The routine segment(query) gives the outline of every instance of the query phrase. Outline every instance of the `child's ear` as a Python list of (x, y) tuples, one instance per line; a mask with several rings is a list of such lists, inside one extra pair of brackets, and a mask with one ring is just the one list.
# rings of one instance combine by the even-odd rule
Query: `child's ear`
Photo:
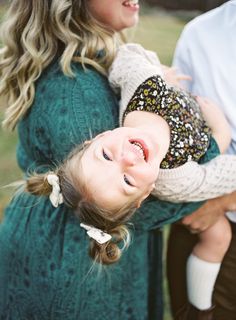
[(137, 210), (141, 205), (142, 201), (139, 200), (136, 205)]
[(148, 197), (150, 193), (147, 194), (143, 196), (137, 201), (136, 206), (138, 208), (139, 208), (144, 200)]
[(86, 146), (90, 144), (91, 144), (92, 140), (87, 140), (85, 141), (84, 142), (84, 146)]
[(144, 200), (150, 195), (152, 191), (155, 187), (155, 183), (153, 183), (150, 188), (149, 191), (144, 194), (138, 201), (136, 205), (137, 208), (139, 208)]
[(136, 208), (139, 208), (144, 200), (148, 197), (147, 196), (145, 197), (141, 197), (143, 198), (139, 199), (136, 205)]
[(99, 134), (90, 140), (85, 140), (83, 144), (85, 145), (83, 146), (86, 146), (92, 143), (92, 141), (93, 141), (103, 136), (110, 131), (112, 130), (107, 130), (109, 131), (105, 131)]

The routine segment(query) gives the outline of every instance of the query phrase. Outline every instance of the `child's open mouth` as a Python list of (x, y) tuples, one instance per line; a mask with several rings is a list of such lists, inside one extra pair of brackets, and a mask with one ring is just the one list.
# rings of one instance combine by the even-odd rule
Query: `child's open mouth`
[(145, 141), (139, 140), (129, 140), (129, 141), (135, 148), (139, 153), (142, 158), (147, 162), (148, 158), (148, 149), (145, 143), (143, 142)]

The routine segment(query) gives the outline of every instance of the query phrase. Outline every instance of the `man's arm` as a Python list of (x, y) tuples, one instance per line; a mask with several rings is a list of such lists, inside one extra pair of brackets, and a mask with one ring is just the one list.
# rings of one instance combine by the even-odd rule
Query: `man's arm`
[(192, 233), (197, 233), (205, 230), (211, 226), (217, 221), (219, 217), (223, 216), (228, 211), (236, 211), (236, 191), (233, 193), (213, 199), (209, 200), (201, 207), (191, 214), (185, 217), (181, 220), (182, 224), (186, 226)]

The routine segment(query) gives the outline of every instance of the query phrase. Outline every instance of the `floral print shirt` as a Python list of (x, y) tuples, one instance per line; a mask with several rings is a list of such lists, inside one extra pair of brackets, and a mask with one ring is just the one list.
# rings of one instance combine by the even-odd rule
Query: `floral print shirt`
[(161, 164), (161, 168), (166, 169), (177, 167), (189, 161), (198, 161), (206, 152), (208, 148), (211, 134), (210, 128), (207, 125), (203, 118), (199, 105), (194, 97), (188, 93), (167, 85), (165, 81), (159, 75), (151, 77), (145, 81), (137, 88), (127, 107), (123, 117), (124, 117), (130, 112), (138, 110), (152, 112), (164, 118), (170, 128), (170, 146), (166, 155)]

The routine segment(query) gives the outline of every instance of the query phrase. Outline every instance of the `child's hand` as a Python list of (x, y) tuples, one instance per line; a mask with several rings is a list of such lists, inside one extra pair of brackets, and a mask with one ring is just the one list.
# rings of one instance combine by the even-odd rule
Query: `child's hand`
[(231, 137), (231, 130), (228, 121), (227, 121), (223, 112), (220, 108), (219, 106), (209, 99), (204, 97), (205, 98), (197, 96), (196, 99), (199, 104), (204, 118), (208, 126), (211, 128), (213, 137), (214, 137), (217, 142), (220, 149), (221, 153), (225, 152), (228, 147), (230, 143)]
[(167, 84), (171, 86), (177, 87), (181, 89), (185, 89), (184, 88), (181, 84), (182, 79), (183, 80), (187, 80), (190, 81), (191, 79), (191, 77), (187, 75), (183, 74), (181, 74), (177, 73), (177, 68), (173, 67), (169, 67), (164, 65), (161, 66), (163, 73), (163, 77)]

